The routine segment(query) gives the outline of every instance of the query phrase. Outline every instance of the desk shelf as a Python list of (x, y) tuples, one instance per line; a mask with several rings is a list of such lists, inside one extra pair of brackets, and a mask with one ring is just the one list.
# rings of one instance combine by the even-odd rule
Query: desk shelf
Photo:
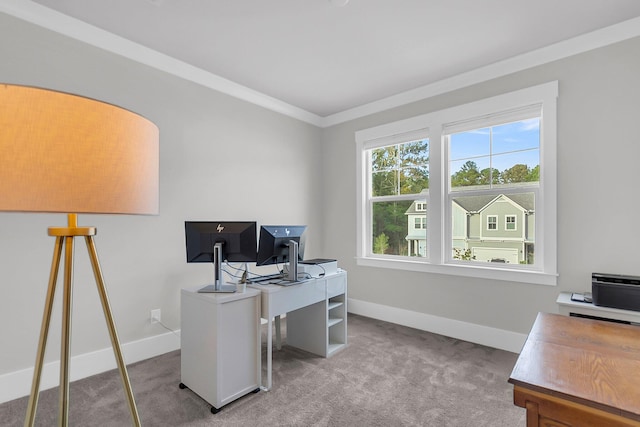
[(323, 283), (323, 287), (326, 291), (325, 298), (314, 304), (287, 313), (287, 344), (324, 357), (328, 357), (345, 347), (347, 343), (347, 317), (346, 302), (347, 280), (346, 271), (317, 280)]
[(343, 305), (343, 302), (341, 301), (330, 300), (329, 304), (328, 309), (331, 310), (340, 306)]

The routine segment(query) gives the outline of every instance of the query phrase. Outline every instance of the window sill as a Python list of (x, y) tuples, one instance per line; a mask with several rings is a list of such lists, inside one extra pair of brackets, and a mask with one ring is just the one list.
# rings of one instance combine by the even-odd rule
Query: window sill
[(553, 286), (557, 286), (557, 274), (492, 267), (479, 267), (468, 265), (442, 265), (430, 264), (423, 261), (419, 262), (408, 259), (395, 259), (364, 257), (358, 257), (356, 265), (368, 267), (386, 268), (431, 273), (497, 280)]

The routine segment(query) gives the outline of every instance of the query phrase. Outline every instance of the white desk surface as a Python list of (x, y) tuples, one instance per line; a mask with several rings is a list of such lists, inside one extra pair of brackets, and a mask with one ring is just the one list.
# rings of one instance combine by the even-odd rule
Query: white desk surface
[(256, 290), (247, 288), (244, 292), (237, 291), (232, 293), (210, 293), (208, 292), (200, 293), (197, 291), (206, 285), (200, 285), (198, 286), (184, 288), (183, 287), (181, 291), (183, 295), (195, 297), (210, 301), (212, 303), (224, 303), (233, 301), (256, 295), (259, 292)]

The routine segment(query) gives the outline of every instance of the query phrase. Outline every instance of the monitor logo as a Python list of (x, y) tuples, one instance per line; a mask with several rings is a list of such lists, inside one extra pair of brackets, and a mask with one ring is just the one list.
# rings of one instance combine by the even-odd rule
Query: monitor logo
[(290, 233), (290, 230), (287, 228), (285, 228), (285, 233), (288, 237)]
[(218, 224), (216, 228), (218, 232), (219, 233), (223, 231), (225, 227), (220, 224)]

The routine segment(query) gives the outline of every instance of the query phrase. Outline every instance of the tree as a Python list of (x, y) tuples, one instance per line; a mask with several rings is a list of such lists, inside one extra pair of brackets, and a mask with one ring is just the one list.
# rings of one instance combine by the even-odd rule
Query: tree
[(529, 169), (528, 165), (522, 164), (516, 164), (510, 168), (503, 171), (501, 175), (501, 178), (504, 183), (509, 183), (532, 182), (539, 181), (539, 165), (536, 165), (533, 169)]
[(376, 149), (371, 151), (372, 187), (372, 196), (380, 196), (406, 194), (418, 194), (423, 189), (428, 187), (429, 176), (428, 171), (428, 140), (423, 140), (389, 146)]
[(381, 234), (375, 237), (374, 240), (373, 249), (373, 253), (381, 254), (385, 253), (388, 247), (388, 245), (389, 239), (387, 235), (383, 233), (381, 233)]
[(476, 163), (472, 161), (466, 161), (463, 165), (458, 172), (454, 173), (451, 179), (451, 183), (452, 187), (467, 186), (476, 185), (480, 183), (481, 178), (481, 174), (478, 168)]
[(465, 260), (469, 261), (470, 260), (475, 260), (476, 258), (472, 253), (471, 249), (452, 248), (454, 252), (453, 259)]
[(479, 184), (487, 185), (488, 184), (500, 184), (500, 170), (493, 168), (484, 168), (480, 173)]

